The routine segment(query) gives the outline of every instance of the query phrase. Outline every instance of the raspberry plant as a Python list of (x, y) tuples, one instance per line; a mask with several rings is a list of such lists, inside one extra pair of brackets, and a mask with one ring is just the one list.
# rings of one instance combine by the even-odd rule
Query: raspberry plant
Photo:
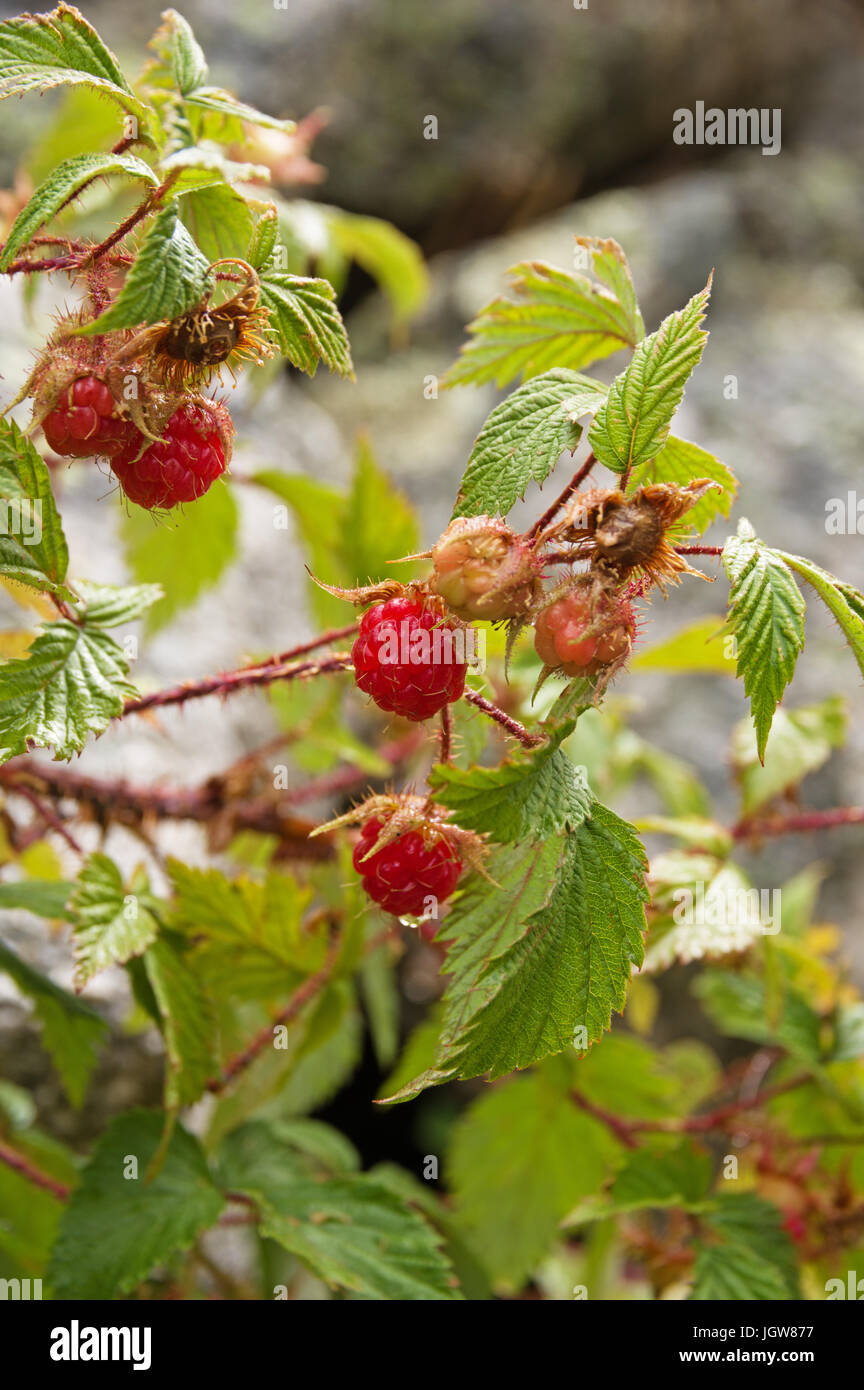
[[(361, 441), (348, 490), (271, 469), (239, 475), (290, 510), (316, 580), (307, 590), (319, 636), (214, 676), (179, 675), (169, 689), (135, 689), (123, 630), (143, 618), (146, 637), (219, 579), (236, 545), (230, 387), (246, 371), (266, 380), (280, 360), (313, 377), (319, 364), (350, 378), (353, 364), (336, 297), (350, 258), (374, 270), (402, 318), (422, 299), (423, 274), (415, 249), (390, 227), (266, 190), (268, 171), (306, 153), (301, 132), (214, 87), (189, 24), (168, 10), (141, 78), (131, 82), (82, 15), (67, 5), (0, 25), (0, 97), (66, 88), (59, 116), (31, 157), (44, 172), (7, 229), (0, 268), (26, 285), (65, 276), (77, 299), (53, 327), (14, 403), (32, 411), (26, 430), (6, 417), (0, 427), (0, 575), (31, 626), (6, 634), (0, 674), (1, 906), (62, 925), (73, 981), (53, 980), (4, 942), (0, 965), (27, 1000), (71, 1106), (82, 1106), (114, 1028), (161, 1040), (164, 1104), (118, 1112), (86, 1153), (63, 1144), (19, 1085), (0, 1087), (0, 1274), (41, 1277), (57, 1298), (304, 1297), (440, 1300), (516, 1295), (770, 1300), (818, 1297), (864, 1250), (864, 1007), (816, 903), (823, 868), (808, 865), (781, 887), (783, 917), (767, 912), (737, 853), (801, 831), (864, 823), (862, 809), (803, 810), (796, 788), (844, 742), (846, 710), (835, 696), (804, 707), (783, 700), (804, 646), (805, 594), (826, 606), (864, 671), (864, 597), (848, 583), (758, 537), (745, 519), (721, 548), (698, 537), (730, 514), (738, 483), (723, 462), (670, 431), (688, 379), (703, 354), (710, 283), (647, 336), (625, 255), (613, 239), (576, 238), (588, 274), (530, 262), (513, 271), (512, 293), (482, 309), (445, 384), (511, 387), (475, 440), (446, 532), (421, 554), (416, 517)], [(89, 772), (86, 747), (118, 722), (184, 707), (189, 732), (204, 698), (254, 690), (269, 728), (263, 746), (197, 787), (144, 785)], [(731, 741), (741, 814), (724, 826), (688, 762), (637, 737), (614, 683), (639, 667), (739, 677), (750, 708)], [(436, 1122), (422, 1174), (382, 1162), (365, 1171), (351, 1139), (313, 1115), (352, 1082), (367, 1028), (382, 1077), (378, 1103), (410, 1102)], [(93, 534), (119, 513), (132, 584), (118, 588), (72, 571), (58, 503), (64, 468), (101, 468), (120, 485), (94, 505)], [(651, 602), (726, 572), (729, 604), (665, 643), (651, 643)], [(700, 1037), (658, 1040), (658, 1013), (686, 987), (702, 1007)], [(220, 1227), (244, 1226), (250, 1255), (240, 1283), (220, 1265)], [(87, 999), (107, 968), (126, 980), (125, 1017)], [(172, 825), (197, 824), (202, 854), (192, 865), (170, 855)], [(53, 152), (73, 116), (93, 147), (60, 159)], [(399, 1023), (403, 991), (428, 1009), (405, 1040)], [(110, 179), (96, 236), (80, 198)], [(583, 370), (622, 351), (627, 360), (608, 385)], [(627, 793), (644, 807), (633, 825), (603, 803)], [(508, 517), (520, 498), (536, 503), (536, 521), (519, 533)], [(212, 702), (200, 720), (228, 716)]]

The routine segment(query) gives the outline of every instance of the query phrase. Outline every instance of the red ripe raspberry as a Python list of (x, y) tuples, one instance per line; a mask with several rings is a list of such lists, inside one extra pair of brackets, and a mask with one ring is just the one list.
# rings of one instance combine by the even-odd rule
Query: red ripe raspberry
[(78, 378), (66, 388), (53, 408), (42, 420), (42, 426), (48, 446), (58, 455), (76, 457), (113, 456), (125, 447), (132, 447), (141, 440), (140, 433), (132, 422), (119, 416), (114, 398), (108, 386), (96, 377), (92, 375)]
[(353, 855), (353, 864), (362, 878), (364, 888), (369, 897), (387, 911), (397, 916), (422, 916), (428, 904), (426, 900), (431, 897), (440, 905), (454, 892), (463, 867), (458, 855), (445, 836), (410, 829), (373, 854), (369, 855), (385, 824), (377, 817), (365, 823)]
[(230, 436), (233, 429), (226, 409), (214, 401), (186, 401), (170, 418), (159, 441), (152, 444), (140, 453), (141, 437), (121, 450), (112, 460), (111, 466), (128, 498), (146, 509), (171, 508), (182, 502), (191, 502), (204, 495), (213, 483), (225, 470), (230, 453)]
[(420, 599), (400, 596), (375, 605), (362, 618), (359, 635), (353, 646), (352, 655), (356, 683), (382, 709), (416, 722), (429, 718), (446, 705), (460, 698), (463, 693), (467, 666), (464, 660), (464, 639), (462, 631), (443, 621), (437, 603), (424, 603)]
[(614, 663), (622, 661), (628, 655), (636, 629), (635, 616), (627, 598), (600, 595), (593, 601), (588, 590), (575, 589), (543, 610), (535, 623), (535, 648), (544, 665), (562, 670), (567, 676), (588, 676), (597, 674)]

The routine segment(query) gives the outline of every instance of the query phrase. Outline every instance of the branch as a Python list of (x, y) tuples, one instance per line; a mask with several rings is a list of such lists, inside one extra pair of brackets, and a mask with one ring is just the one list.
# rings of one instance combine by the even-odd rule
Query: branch
[[(156, 189), (104, 240), (85, 249), (70, 253), (65, 256), (33, 260), (22, 258), (11, 263), (5, 273), (11, 275), (21, 272), (64, 270), (79, 270), (88, 264), (102, 258), (120, 242), (147, 216), (155, 210), (179, 177), (180, 169), (172, 171), (160, 186)], [(79, 197), (87, 187), (101, 176), (95, 174), (71, 195), (58, 211)]]
[[(243, 830), (275, 835), (281, 841), (282, 857), (327, 860), (333, 855), (333, 840), (331, 836), (309, 837), (316, 823), (292, 814), (299, 804), (327, 798), (367, 786), (371, 779), (369, 772), (353, 765), (343, 766), (292, 788), (253, 795), (248, 790), (259, 771), (258, 759), (280, 747), (288, 736), (271, 741), (196, 787), (178, 789), (133, 785), (121, 779), (97, 778), (79, 773), (76, 769), (19, 757), (0, 767), (0, 785), (12, 795), (20, 795), (33, 804), (33, 797), (78, 803), (79, 817), (104, 827), (116, 823), (139, 833), (147, 823), (156, 820), (192, 821), (212, 828), (221, 843)], [(426, 729), (414, 728), (408, 734), (384, 744), (377, 752), (394, 770), (415, 754), (427, 739)], [(48, 808), (40, 805), (40, 812), (47, 820)]]
[(228, 1060), (219, 1076), (212, 1078), (207, 1084), (207, 1090), (215, 1094), (223, 1092), (237, 1074), (249, 1066), (265, 1049), (273, 1044), (273, 1030), (292, 1021), (308, 1002), (316, 996), (330, 980), (341, 950), (342, 938), (337, 934), (331, 942), (326, 958), (320, 969), (305, 980), (294, 993), (286, 1006), (266, 1025), (256, 1034), (246, 1048)]
[(704, 1114), (669, 1120), (625, 1120), (597, 1105), (577, 1090), (571, 1091), (571, 1099), (584, 1111), (601, 1122), (628, 1148), (638, 1147), (637, 1133), (667, 1133), (696, 1134), (717, 1130), (725, 1130), (731, 1120), (813, 1080), (811, 1073), (800, 1073), (787, 1080), (748, 1097), (721, 1105)]
[(638, 1142), (634, 1137), (632, 1131), (635, 1125), (620, 1118), (591, 1101), (579, 1091), (573, 1090), (570, 1094), (575, 1104), (587, 1114), (603, 1123), (618, 1140), (627, 1148), (634, 1149), (638, 1147)]
[(133, 786), (121, 780), (99, 779), (82, 775), (73, 769), (39, 764), (23, 757), (0, 767), (0, 784), (14, 794), (27, 795), (26, 788), (56, 800), (72, 799), (89, 812), (89, 817), (99, 825), (120, 824), (137, 831), (148, 820), (187, 820), (210, 826), (224, 839), (246, 830), (277, 836), (284, 857), (326, 860), (334, 854), (332, 837), (309, 838), (316, 822), (291, 815), (291, 793), (281, 792), (277, 797), (238, 798), (236, 786), (218, 776), (191, 790)]
[(644, 1132), (663, 1132), (702, 1133), (717, 1129), (724, 1130), (730, 1121), (751, 1110), (759, 1108), (772, 1100), (813, 1080), (810, 1072), (803, 1072), (751, 1096), (721, 1105), (706, 1113), (671, 1121), (632, 1121), (631, 1128)]
[(595, 456), (592, 452), (581, 467), (547, 510), (534, 524), (527, 533), (527, 538), (532, 539), (540, 535), (546, 528), (588, 475), (596, 462)]
[(679, 554), (684, 554), (719, 557), (723, 554), (723, 547), (696, 545), (679, 545), (674, 547), (675, 552)]
[(756, 817), (744, 818), (732, 827), (731, 833), (736, 840), (818, 831), (845, 825), (864, 824), (864, 807), (845, 807), (826, 810), (818, 810), (760, 818)]
[(494, 720), (521, 743), (525, 748), (534, 748), (540, 746), (546, 741), (544, 736), (531, 734), (520, 722), (508, 715), (502, 710), (480, 694), (470, 689), (465, 689), (463, 698)]
[(34, 790), (25, 784), (19, 784), (15, 790), (28, 801), (44, 824), (60, 836), (75, 853), (83, 855), (83, 850), (74, 837), (52, 809), (44, 805)]
[(49, 1192), (60, 1201), (65, 1201), (69, 1196), (71, 1188), (48, 1175), (38, 1168), (22, 1155), (0, 1142), (0, 1161), (38, 1187)]
[(344, 653), (334, 653), (319, 661), (293, 662), (274, 662), (273, 658), (262, 664), (256, 664), (196, 681), (186, 682), (171, 688), (127, 701), (120, 717), (154, 708), (180, 704), (216, 693), (226, 695), (241, 690), (270, 684), (280, 680), (309, 677), (350, 669), (351, 657)]
[(452, 753), (453, 726), (451, 709), (449, 705), (444, 705), (441, 710), (439, 741), (439, 761), (443, 764), (450, 762)]

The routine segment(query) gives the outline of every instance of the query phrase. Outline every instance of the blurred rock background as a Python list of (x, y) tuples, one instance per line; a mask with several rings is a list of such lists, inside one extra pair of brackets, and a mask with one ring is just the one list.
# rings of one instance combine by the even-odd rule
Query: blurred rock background
[[(506, 268), (527, 257), (570, 266), (574, 233), (616, 237), (628, 253), (649, 331), (715, 273), (708, 348), (680, 412), (675, 431), (714, 451), (741, 479), (737, 515), (746, 515), (765, 539), (803, 553), (861, 587), (863, 537), (825, 533), (826, 502), (860, 487), (864, 358), (863, 8), (854, 3), (732, 0), (593, 0), (582, 10), (563, 0), (307, 0), (273, 4), (194, 0), (181, 6), (208, 54), (214, 78), (265, 109), (295, 117), (326, 106), (330, 120), (312, 152), (329, 177), (311, 197), (392, 220), (420, 243), (430, 260), (432, 295), (423, 316), (395, 342), (384, 305), (362, 274), (352, 275), (345, 298), (358, 384), (282, 376), (258, 400), (244, 384), (232, 404), (238, 428), (237, 473), (271, 466), (337, 482), (347, 478), (356, 430), (368, 429), (379, 460), (421, 510), (426, 540), (432, 541), (446, 522), (473, 437), (498, 397), (492, 389), (464, 389), (424, 399), (424, 381), (447, 370), (463, 338), (463, 325), (503, 285)], [(272, 526), (272, 498), (238, 487), (243, 513), (241, 556), (219, 587), (143, 648), (134, 679), (145, 689), (236, 665), (247, 653), (282, 649), (314, 629), (306, 610), (307, 577), (292, 536)], [(116, 728), (86, 752), (87, 769), (143, 782), (201, 780), (268, 736), (271, 715), (259, 696), (244, 696)], [(622, 679), (616, 693), (634, 700), (637, 731), (695, 763), (716, 796), (719, 817), (734, 820), (736, 800), (724, 769), (730, 727), (745, 714), (741, 687), (714, 677), (686, 677), (673, 704), (662, 674)], [(864, 757), (858, 673), (831, 624), (811, 605), (809, 649), (789, 695), (792, 704), (843, 692), (852, 712), (850, 745), (805, 786), (809, 805), (860, 802)], [(757, 882), (770, 888), (816, 857), (831, 859), (820, 914), (842, 922), (861, 973), (864, 951), (858, 920), (864, 878), (860, 829), (778, 841), (750, 861)], [(125, 573), (114, 528), (120, 507), (104, 476), (77, 467), (63, 477), (63, 512), (74, 565), (92, 577), (121, 583)], [(783, 149), (771, 158), (754, 148), (679, 146), (672, 141), (673, 111), (702, 99), (706, 106), (780, 108)], [(0, 359), (5, 399), (17, 385), (52, 304), (42, 288), (32, 324), (22, 314), (18, 289), (3, 284)], [(129, 8), (98, 2), (85, 6), (88, 17), (131, 69), (158, 22), (158, 5)], [(653, 609), (648, 642), (698, 616), (722, 612), (726, 592), (691, 580)], [(49, 116), (49, 97), (3, 106), (0, 183), (11, 185), (18, 152)], [(25, 1083), (33, 1064), (11, 996), (0, 1015), (0, 1070)], [(31, 922), (15, 919), (9, 929), (30, 958), (68, 982), (67, 946), (34, 939)], [(126, 1063), (117, 1053), (104, 1086), (93, 1086), (84, 1127), (97, 1129)], [(192, 860), (201, 854), (195, 830), (178, 826), (165, 847)], [(438, 139), (423, 139), (428, 116), (438, 119)], [(109, 976), (91, 992), (111, 1004)], [(728, 376), (737, 377), (738, 399), (723, 395)], [(707, 539), (722, 544), (722, 524)]]

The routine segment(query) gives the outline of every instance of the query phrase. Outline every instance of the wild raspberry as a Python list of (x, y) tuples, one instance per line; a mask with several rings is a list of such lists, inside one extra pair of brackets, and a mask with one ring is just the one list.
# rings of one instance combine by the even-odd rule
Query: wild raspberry
[(230, 444), (233, 428), (226, 408), (213, 401), (200, 399), (185, 402), (170, 418), (159, 441), (150, 445), (140, 453), (141, 440), (122, 449), (112, 460), (111, 466), (128, 498), (147, 509), (173, 507), (179, 503), (193, 501), (205, 494), (216, 479), (224, 472), (230, 457)]
[(536, 590), (539, 562), (534, 551), (501, 520), (488, 516), (456, 518), (448, 527), (432, 551), (435, 589), (456, 615), (467, 621), (485, 619), (495, 622), (522, 614), (529, 606)]
[(463, 867), (457, 852), (444, 835), (432, 831), (408, 830), (374, 853), (369, 853), (381, 834), (385, 824), (380, 818), (373, 818), (365, 823), (353, 855), (353, 865), (362, 878), (364, 888), (369, 897), (387, 911), (397, 916), (409, 915), (420, 917), (432, 906), (428, 899), (434, 899), (436, 905), (444, 902), (454, 891)]
[(635, 616), (629, 600), (619, 595), (608, 595), (585, 587), (572, 590), (542, 611), (535, 623), (535, 649), (546, 667), (558, 669), (568, 676), (589, 676), (597, 674), (624, 660), (629, 653), (635, 633)]
[(399, 596), (374, 605), (362, 618), (359, 635), (353, 646), (352, 655), (356, 683), (382, 709), (416, 722), (429, 718), (449, 703), (459, 699), (463, 693), (466, 673), (464, 629), (452, 626), (443, 619), (440, 604), (406, 596)]
[(132, 422), (119, 416), (115, 400), (108, 386), (94, 375), (77, 378), (62, 392), (55, 405), (41, 421), (47, 444), (56, 454), (67, 457), (116, 456), (122, 449), (140, 446), (142, 437)]

